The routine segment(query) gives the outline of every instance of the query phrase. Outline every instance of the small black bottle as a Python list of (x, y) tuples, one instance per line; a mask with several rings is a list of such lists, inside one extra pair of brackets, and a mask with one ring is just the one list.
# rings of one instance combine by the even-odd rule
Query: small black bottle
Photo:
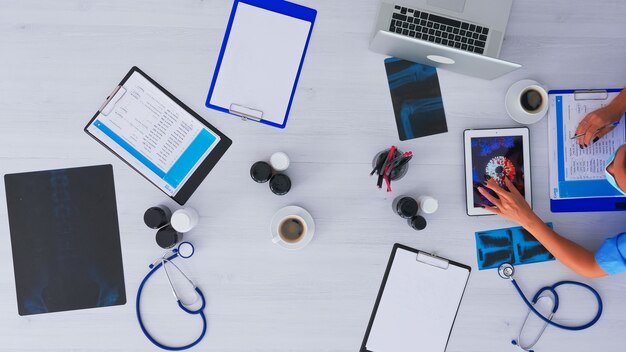
[(267, 163), (263, 161), (258, 161), (252, 165), (250, 170), (250, 174), (253, 180), (258, 183), (264, 183), (270, 180), (272, 174), (272, 170), (271, 166)]
[(290, 179), (287, 175), (278, 173), (271, 177), (269, 186), (272, 192), (277, 195), (285, 195), (290, 191), (291, 187), (291, 183)]
[(404, 196), (400, 196), (395, 199), (392, 204), (392, 207), (395, 213), (401, 217), (407, 219), (411, 218), (417, 214), (419, 206), (416, 200), (410, 197)]
[(168, 226), (163, 227), (157, 231), (155, 238), (157, 243), (161, 248), (168, 249), (174, 247), (178, 242), (182, 241), (183, 235), (175, 230), (171, 225), (166, 225)]
[(426, 228), (427, 223), (424, 217), (420, 216), (421, 215), (416, 215), (409, 219), (408, 218), (408, 222), (409, 226), (415, 230), (420, 231)]
[(154, 229), (158, 229), (168, 224), (169, 224), (171, 216), (171, 211), (166, 206), (161, 205), (159, 206), (151, 207), (145, 211), (144, 216), (144, 223), (150, 228)]

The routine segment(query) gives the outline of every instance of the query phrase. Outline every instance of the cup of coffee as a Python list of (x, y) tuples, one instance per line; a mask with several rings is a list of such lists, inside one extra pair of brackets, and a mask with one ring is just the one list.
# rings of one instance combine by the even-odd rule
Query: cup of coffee
[(315, 225), (312, 217), (305, 209), (295, 206), (289, 206), (279, 210), (274, 216), (271, 223), (271, 228), (272, 242), (286, 249), (300, 249), (307, 245), (312, 239), (315, 229)]
[(278, 233), (279, 237), (273, 239), (274, 244), (280, 240), (284, 241), (288, 243), (296, 243), (302, 240), (306, 236), (307, 230), (307, 225), (303, 218), (297, 215), (288, 215), (279, 222), (278, 229)]
[(528, 113), (533, 114), (538, 112), (542, 109), (546, 102), (539, 87), (532, 85), (534, 86), (527, 87), (520, 95), (520, 102), (522, 109)]
[(538, 122), (546, 115), (548, 108), (548, 95), (546, 89), (537, 82), (532, 80), (521, 80), (512, 85), (507, 92), (505, 100), (505, 105), (507, 112), (512, 119), (522, 124), (528, 125)]

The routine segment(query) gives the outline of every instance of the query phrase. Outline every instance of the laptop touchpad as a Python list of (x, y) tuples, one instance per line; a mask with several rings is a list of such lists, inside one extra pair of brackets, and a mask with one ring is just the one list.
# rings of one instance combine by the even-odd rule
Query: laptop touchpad
[(466, 0), (428, 0), (429, 5), (452, 11), (459, 12), (459, 13), (463, 12)]

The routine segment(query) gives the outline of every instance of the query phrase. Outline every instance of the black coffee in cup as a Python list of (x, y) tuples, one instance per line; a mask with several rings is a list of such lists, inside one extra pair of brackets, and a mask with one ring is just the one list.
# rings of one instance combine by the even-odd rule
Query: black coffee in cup
[(303, 219), (298, 216), (292, 215), (288, 216), (281, 221), (278, 227), (278, 232), (280, 237), (286, 242), (291, 243), (295, 243), (301, 240), (306, 234), (307, 230), (307, 226)]
[(538, 111), (542, 108), (543, 104), (543, 97), (541, 93), (537, 90), (531, 87), (522, 93), (520, 97), (520, 104), (524, 110), (530, 113), (534, 113)]

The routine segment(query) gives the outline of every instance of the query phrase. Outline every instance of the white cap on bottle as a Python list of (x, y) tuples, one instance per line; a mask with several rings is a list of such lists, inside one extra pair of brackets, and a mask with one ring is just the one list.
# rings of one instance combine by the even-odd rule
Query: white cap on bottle
[(290, 164), (290, 160), (287, 154), (283, 152), (275, 152), (270, 158), (270, 163), (272, 167), (275, 171), (279, 171), (279, 172), (287, 170)]
[(197, 225), (199, 219), (199, 215), (194, 209), (190, 208), (185, 208), (177, 210), (173, 213), (170, 222), (172, 227), (177, 231), (181, 233), (189, 232), (192, 229)]
[(438, 202), (435, 198), (428, 196), (420, 196), (418, 199), (419, 204), (419, 208), (421, 209), (423, 213), (427, 214), (431, 214), (437, 211), (438, 207)]

